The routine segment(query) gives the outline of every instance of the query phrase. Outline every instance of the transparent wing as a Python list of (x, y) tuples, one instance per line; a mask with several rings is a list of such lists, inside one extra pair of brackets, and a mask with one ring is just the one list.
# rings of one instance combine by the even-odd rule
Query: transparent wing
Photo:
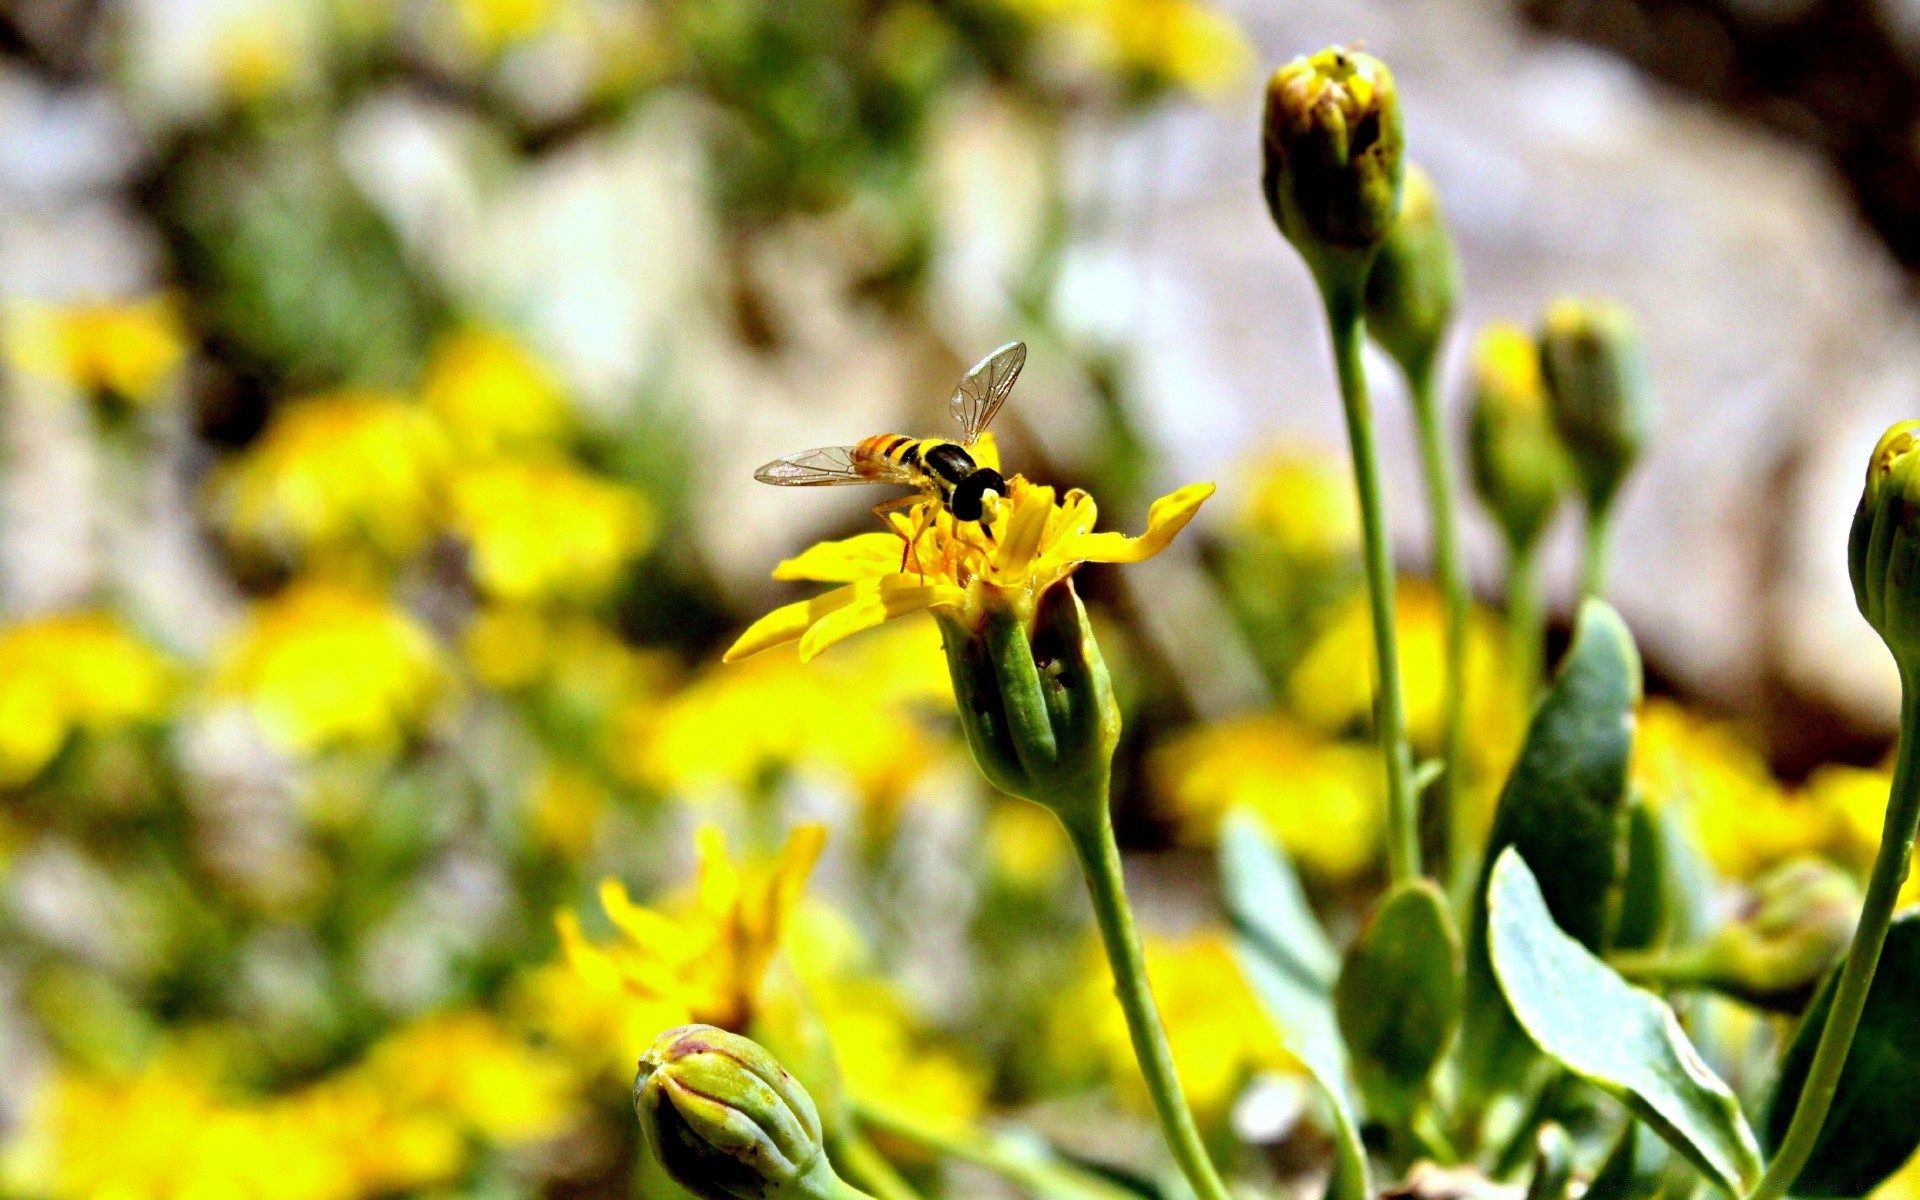
[(911, 482), (911, 477), (891, 463), (877, 462), (865, 474), (854, 466), (853, 447), (839, 446), (807, 450), (775, 460), (756, 470), (754, 478), (761, 482), (778, 486), (829, 486), (876, 482)]
[(1015, 341), (999, 347), (974, 366), (961, 381), (950, 401), (950, 410), (963, 429), (963, 444), (972, 445), (987, 428), (1008, 397), (1026, 361), (1027, 348), (1023, 342)]

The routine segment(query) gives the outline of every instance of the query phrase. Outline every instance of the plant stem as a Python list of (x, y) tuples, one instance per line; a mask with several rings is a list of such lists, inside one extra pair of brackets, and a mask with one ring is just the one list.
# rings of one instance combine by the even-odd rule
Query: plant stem
[(1113, 834), (1104, 784), (1097, 802), (1058, 810), (1081, 864), (1137, 1060), (1174, 1158), (1199, 1200), (1230, 1200), (1230, 1193), (1211, 1162), (1183, 1094), (1164, 1029), (1147, 977), (1144, 955), (1125, 890), (1120, 856)]
[(1419, 441), (1433, 534), (1435, 578), (1444, 605), (1443, 755), (1446, 767), (1436, 785), (1435, 797), (1447, 816), (1449, 884), (1466, 879), (1478, 866), (1474, 814), (1467, 810), (1463, 775), (1466, 761), (1465, 704), (1470, 592), (1455, 521), (1455, 485), (1437, 393), (1438, 355), (1432, 354), (1409, 375), (1409, 387)]
[(1526, 545), (1511, 547), (1507, 580), (1506, 612), (1510, 655), (1523, 704), (1530, 706), (1544, 683), (1545, 612), (1542, 598), (1538, 554), (1540, 539)]
[(918, 1193), (869, 1139), (856, 1130), (850, 1129), (832, 1139), (829, 1157), (838, 1163), (878, 1200), (922, 1200)]
[(1903, 662), (1901, 734), (1880, 845), (1870, 876), (1859, 921), (1835, 989), (1829, 1013), (1786, 1133), (1775, 1156), (1748, 1200), (1778, 1200), (1786, 1195), (1815, 1148), (1837, 1088), (1878, 965), (1897, 897), (1907, 876), (1920, 816), (1920, 747), (1920, 677)]
[(1581, 598), (1603, 598), (1607, 579), (1611, 512), (1610, 503), (1606, 506), (1589, 505), (1586, 513), (1582, 567)]
[(1389, 807), (1388, 857), (1391, 881), (1402, 882), (1420, 875), (1420, 852), (1397, 649), (1392, 552), (1385, 526), (1384, 501), (1366, 382), (1361, 357), (1360, 286), (1333, 286), (1323, 279), (1322, 288), (1339, 379), (1362, 518), (1366, 570), (1376, 656), (1376, 728), (1386, 765)]
[(1033, 1194), (1059, 1200), (1128, 1200), (1135, 1194), (1096, 1175), (1047, 1157), (1043, 1149), (1015, 1145), (986, 1132), (971, 1128), (953, 1129), (931, 1126), (896, 1111), (856, 1101), (856, 1111), (861, 1120), (890, 1135), (914, 1143), (937, 1154), (979, 1166), (1000, 1175)]

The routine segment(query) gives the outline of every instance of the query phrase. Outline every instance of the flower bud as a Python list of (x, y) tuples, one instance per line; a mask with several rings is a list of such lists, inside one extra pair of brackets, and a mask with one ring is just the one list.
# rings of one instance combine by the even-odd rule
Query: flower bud
[(633, 1100), (646, 1139), (668, 1176), (702, 1200), (767, 1200), (770, 1196), (824, 1200), (835, 1195), (838, 1182), (823, 1150), (821, 1124), (810, 1096), (771, 1055), (753, 1041), (711, 1026), (691, 1025), (665, 1031), (640, 1059)]
[(1120, 730), (1120, 717), (1107, 670), (1084, 609), (1069, 579), (1047, 589), (1038, 599), (1029, 628), (1015, 606), (987, 606), (977, 628), (969, 628), (950, 615), (938, 614), (963, 730), (977, 762), (990, 783), (1008, 793), (1045, 805), (1068, 818), (1083, 804), (1105, 802), (1105, 783)]
[(1407, 166), (1399, 215), (1376, 255), (1367, 280), (1364, 311), (1367, 331), (1398, 363), (1411, 380), (1428, 372), (1456, 309), (1460, 291), (1459, 266), (1449, 228), (1431, 179), (1416, 165)]
[(1521, 552), (1534, 544), (1550, 520), (1570, 479), (1570, 465), (1549, 416), (1538, 350), (1532, 336), (1516, 325), (1498, 322), (1483, 329), (1474, 346), (1472, 390), (1469, 401), (1469, 455), (1473, 481), (1479, 496), (1500, 524), (1511, 548)]
[(1801, 1012), (1819, 981), (1844, 957), (1857, 923), (1862, 902), (1858, 886), (1849, 874), (1822, 859), (1792, 860), (1765, 875), (1753, 884), (1753, 899), (1740, 916), (1703, 942), (1677, 951), (1622, 955), (1616, 965), (1626, 976), (1642, 981), (1713, 988), (1761, 1008), (1790, 1013)]
[(1561, 299), (1549, 307), (1541, 332), (1539, 351), (1553, 422), (1583, 484), (1590, 512), (1606, 512), (1650, 431), (1652, 401), (1651, 384), (1642, 343), (1632, 316), (1625, 307), (1607, 300)]
[(1891, 426), (1880, 438), (1869, 464), (1862, 498), (1854, 516), (1849, 541), (1849, 572), (1860, 612), (1885, 641), (1904, 673), (1920, 669), (1920, 520), (1914, 509), (1920, 498), (1920, 456), (1913, 453), (1920, 444), (1920, 421), (1904, 421)]
[(1334, 47), (1295, 60), (1277, 70), (1269, 82), (1263, 126), (1263, 187), (1273, 220), (1306, 259), (1324, 288), (1330, 283), (1329, 272), (1353, 272), (1339, 280), (1357, 289), (1364, 286), (1366, 265), (1393, 227), (1399, 211), (1403, 164), (1403, 129), (1392, 73), (1380, 60), (1361, 52)]

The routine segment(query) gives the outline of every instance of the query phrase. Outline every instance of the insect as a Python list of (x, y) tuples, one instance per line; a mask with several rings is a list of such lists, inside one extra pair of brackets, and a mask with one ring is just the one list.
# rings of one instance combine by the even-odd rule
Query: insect
[(804, 451), (770, 462), (754, 473), (758, 481), (779, 486), (830, 486), (861, 483), (887, 483), (913, 486), (920, 494), (882, 502), (874, 506), (876, 516), (930, 496), (943, 504), (956, 520), (978, 522), (987, 514), (987, 496), (1004, 496), (1007, 483), (997, 470), (980, 466), (969, 452), (1004, 404), (1026, 361), (1027, 347), (1016, 340), (994, 350), (967, 372), (950, 399), (950, 411), (961, 427), (961, 441), (890, 434), (873, 435), (852, 446), (828, 447)]

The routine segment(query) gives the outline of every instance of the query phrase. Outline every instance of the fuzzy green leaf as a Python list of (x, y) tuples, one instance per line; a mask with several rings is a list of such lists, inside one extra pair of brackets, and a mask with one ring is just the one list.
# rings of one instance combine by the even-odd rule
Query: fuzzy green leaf
[(1488, 894), (1488, 924), (1492, 963), (1514, 1016), (1542, 1051), (1579, 1076), (1617, 1098), (1713, 1180), (1737, 1196), (1757, 1179), (1761, 1166), (1756, 1141), (1730, 1088), (1712, 1072), (1686, 1037), (1672, 1011), (1656, 997), (1629, 984), (1555, 924), (1536, 878), (1517, 850), (1509, 848), (1496, 863)]
[(1374, 1118), (1397, 1123), (1409, 1119), (1425, 1094), (1431, 1073), (1453, 1038), (1460, 1012), (1462, 951), (1441, 891), (1429, 881), (1417, 879), (1389, 893), (1348, 952), (1334, 991), (1335, 1012), (1359, 1087)]
[[(1867, 1195), (1920, 1148), (1920, 907), (1898, 914), (1890, 928), (1859, 1025), (1819, 1140), (1791, 1190), (1798, 1197), (1858, 1197)], [(1763, 1128), (1769, 1150), (1776, 1148), (1787, 1130), (1829, 1011), (1838, 974), (1835, 970), (1820, 989), (1785, 1053)]]

